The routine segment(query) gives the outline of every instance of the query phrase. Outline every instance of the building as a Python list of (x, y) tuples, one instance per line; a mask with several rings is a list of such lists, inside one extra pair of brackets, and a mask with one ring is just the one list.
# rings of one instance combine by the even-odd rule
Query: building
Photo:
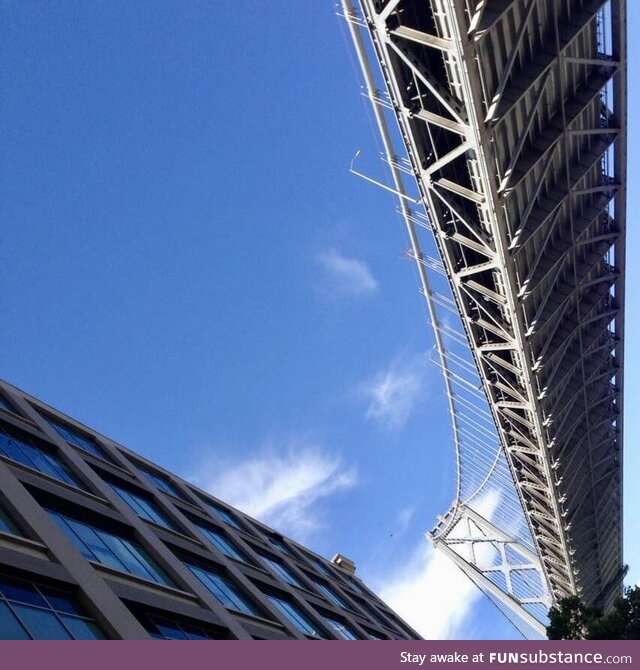
[(0, 381), (0, 638), (74, 639), (419, 639), (419, 635), (400, 619), (356, 577), (353, 563), (339, 554), (330, 562), (210, 495), (10, 385)]

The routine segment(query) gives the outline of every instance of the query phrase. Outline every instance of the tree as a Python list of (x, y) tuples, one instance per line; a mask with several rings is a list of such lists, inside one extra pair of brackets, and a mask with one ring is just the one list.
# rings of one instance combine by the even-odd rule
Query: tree
[(563, 639), (640, 639), (640, 586), (626, 588), (623, 597), (617, 598), (610, 612), (604, 614), (596, 608), (587, 606), (576, 596), (566, 597), (555, 606), (549, 611), (549, 624), (547, 628), (547, 637), (554, 640)]
[(553, 640), (586, 639), (589, 631), (589, 625), (599, 616), (599, 611), (588, 607), (580, 600), (578, 596), (571, 596), (563, 599), (549, 611), (549, 624), (547, 628), (547, 637)]

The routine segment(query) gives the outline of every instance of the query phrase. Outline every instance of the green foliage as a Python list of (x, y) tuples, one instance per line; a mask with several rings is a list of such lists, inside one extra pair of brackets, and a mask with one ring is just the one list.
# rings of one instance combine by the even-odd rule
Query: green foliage
[(599, 613), (592, 608), (587, 608), (577, 596), (573, 596), (562, 599), (556, 606), (552, 607), (549, 613), (549, 624), (547, 628), (547, 638), (554, 640), (585, 639), (588, 632), (588, 625), (592, 622)]
[(547, 631), (548, 638), (554, 640), (565, 639), (597, 639), (601, 640), (628, 639), (640, 639), (640, 586), (625, 588), (624, 596), (616, 600), (612, 609), (606, 614), (595, 608), (584, 605), (577, 596), (572, 596), (562, 600), (550, 610), (549, 615), (550, 622)]

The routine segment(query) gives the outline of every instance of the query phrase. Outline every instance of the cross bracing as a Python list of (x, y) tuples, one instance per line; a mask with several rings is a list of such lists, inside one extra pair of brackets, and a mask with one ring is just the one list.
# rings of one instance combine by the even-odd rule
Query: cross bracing
[[(518, 531), (536, 554), (550, 601), (578, 592), (585, 601), (607, 606), (619, 591), (622, 575), (621, 489), (625, 182), (625, 1), (621, 0), (361, 0), (361, 13), (345, 0), (343, 5), (365, 74), (365, 92), (372, 100), (388, 155), (394, 158), (400, 144), (407, 159), (389, 159), (410, 239), (409, 255), (415, 259), (436, 337), (436, 361), (445, 374), (458, 462), (458, 484), (453, 507), (431, 534), (435, 541), (445, 542), (456, 510), (498, 490), (499, 498), (489, 522), (500, 528), (500, 513), (507, 520), (524, 511), (525, 526)], [(417, 187), (417, 207), (409, 208), (405, 185), (408, 164)], [(395, 116), (400, 141), (394, 144), (387, 125), (390, 112)], [(432, 230), (436, 252), (425, 255), (425, 230)], [(439, 316), (438, 308), (457, 314), (460, 328), (451, 328), (449, 316)], [(444, 274), (449, 286), (435, 290), (431, 284)], [(376, 81), (368, 60), (380, 64), (380, 81)], [(371, 48), (363, 45), (362, 32), (371, 37)]]

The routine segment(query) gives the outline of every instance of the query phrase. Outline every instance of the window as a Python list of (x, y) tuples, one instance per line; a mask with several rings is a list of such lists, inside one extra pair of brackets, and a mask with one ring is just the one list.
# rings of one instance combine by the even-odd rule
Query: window
[(5, 399), (3, 395), (0, 394), (0, 409), (1, 409), (14, 413), (16, 413), (16, 411), (9, 402)]
[(380, 637), (379, 635), (374, 633), (370, 631), (367, 631), (368, 638), (371, 640), (384, 640), (388, 638)]
[(222, 533), (199, 524), (195, 525), (201, 533), (217, 548), (224, 554), (229, 557), (245, 562), (249, 562), (247, 557), (236, 548), (226, 536)]
[(332, 602), (338, 606), (342, 608), (349, 609), (349, 605), (341, 598), (338, 595), (335, 591), (322, 581), (312, 578), (313, 583), (322, 594)]
[(389, 628), (390, 624), (373, 606), (363, 601), (358, 601), (363, 610), (367, 613), (369, 618), (385, 628)]
[(356, 633), (348, 626), (342, 622), (338, 620), (324, 616), (325, 620), (334, 630), (339, 637), (346, 640), (356, 640), (360, 639)]
[(233, 515), (226, 509), (220, 505), (209, 500), (206, 500), (205, 503), (213, 512), (216, 516), (228, 524), (238, 529), (242, 530), (242, 527)]
[(0, 507), (0, 532), (16, 535), (22, 535), (16, 526), (6, 512)]
[(331, 578), (335, 578), (333, 574), (330, 570), (321, 560), (317, 559), (311, 558), (312, 563), (325, 575)]
[(161, 584), (176, 586), (172, 581), (153, 560), (142, 547), (132, 541), (50, 510), (46, 510), (51, 516), (61, 529), (80, 551), (87, 560), (95, 561), (109, 567)]
[(291, 602), (283, 598), (271, 594), (267, 594), (268, 599), (285, 617), (297, 629), (307, 635), (325, 639), (326, 637), (314, 623), (295, 605)]
[(0, 639), (35, 639), (39, 640), (84, 639), (105, 639), (104, 635), (93, 619), (87, 617), (77, 605), (74, 599), (68, 592), (50, 587), (8, 577), (0, 576)]
[(108, 460), (107, 456), (103, 449), (96, 444), (90, 437), (86, 436), (70, 427), (47, 416), (47, 419), (56, 432), (68, 442), (84, 451), (100, 458)]
[(149, 634), (153, 639), (166, 640), (197, 640), (226, 639), (226, 635), (221, 631), (217, 631), (197, 625), (170, 620), (164, 617), (152, 615), (148, 615), (143, 618), (142, 623)]
[(277, 560), (267, 555), (260, 553), (260, 555), (265, 562), (286, 582), (294, 586), (301, 588), (305, 588), (301, 582), (297, 578), (289, 569)]
[(220, 575), (201, 568), (195, 565), (187, 563), (189, 569), (204, 585), (216, 598), (221, 604), (227, 608), (246, 614), (260, 617), (260, 613), (253, 605), (250, 601), (241, 594), (239, 590), (231, 581)]
[(356, 591), (364, 595), (365, 596), (369, 597), (370, 595), (359, 582), (359, 580), (353, 577), (348, 579), (349, 585)]
[(166, 528), (175, 530), (175, 525), (171, 523), (155, 504), (136, 494), (129, 490), (120, 487), (114, 484), (110, 484), (111, 486), (126, 503), (141, 517), (146, 520)]
[(140, 467), (142, 473), (153, 486), (173, 496), (184, 500), (184, 495), (170, 482), (164, 477)]
[(290, 549), (284, 542), (284, 541), (279, 538), (272, 536), (268, 536), (267, 538), (269, 542), (281, 552), (286, 555), (293, 557), (295, 557)]
[(0, 426), (0, 455), (68, 484), (79, 488), (83, 488), (79, 482), (66, 465), (56, 457), (46, 452), (25, 436), (13, 430)]

